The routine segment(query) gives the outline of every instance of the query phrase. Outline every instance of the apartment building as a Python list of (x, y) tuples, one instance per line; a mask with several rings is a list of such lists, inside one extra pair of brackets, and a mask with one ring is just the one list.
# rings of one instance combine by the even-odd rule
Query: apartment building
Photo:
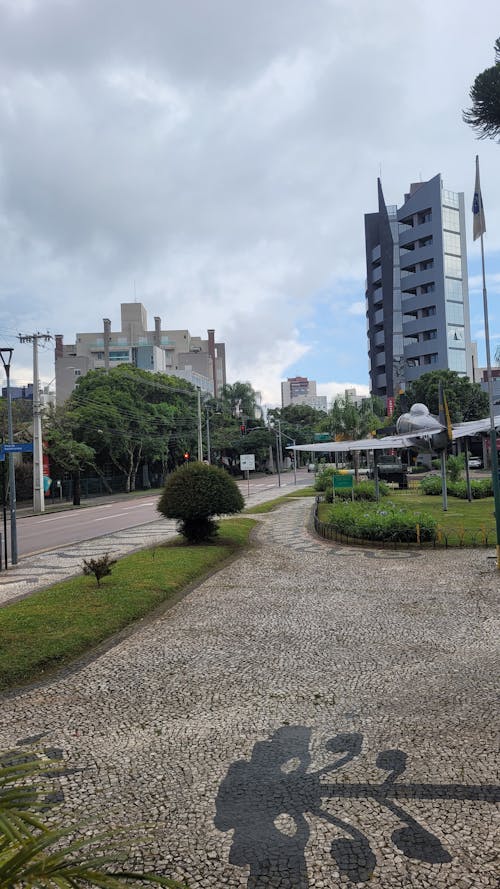
[(55, 335), (55, 372), (57, 404), (64, 403), (73, 390), (79, 377), (94, 369), (115, 367), (121, 364), (129, 364), (153, 372), (162, 372), (188, 380), (207, 394), (218, 395), (226, 382), (225, 343), (215, 343), (215, 333), (213, 329), (208, 330), (206, 339), (191, 335), (189, 330), (162, 330), (160, 317), (154, 317), (154, 329), (148, 330), (147, 309), (140, 303), (121, 303), (121, 331), (112, 331), (110, 319), (103, 319), (103, 328), (95, 333), (76, 333), (76, 343), (64, 344), (62, 335)]
[(405, 389), (407, 383), (432, 370), (449, 369), (472, 378), (473, 368), (466, 253), (464, 195), (444, 188), (439, 174), (427, 182), (412, 183), (401, 207), (386, 205), (380, 180), (378, 180), (378, 212), (365, 215), (366, 264), (367, 268), (366, 307), (370, 384), (371, 394), (390, 399)]

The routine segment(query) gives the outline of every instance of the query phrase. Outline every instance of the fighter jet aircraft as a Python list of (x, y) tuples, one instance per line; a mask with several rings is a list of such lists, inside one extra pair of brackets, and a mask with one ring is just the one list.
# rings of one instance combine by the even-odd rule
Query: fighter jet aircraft
[[(491, 430), (491, 420), (488, 418), (451, 425), (445, 397), (441, 391), (439, 397), (439, 418), (432, 415), (426, 405), (419, 403), (414, 404), (409, 411), (398, 418), (396, 425), (396, 435), (389, 435), (378, 439), (373, 438), (315, 443), (292, 446), (287, 450), (307, 451), (327, 453), (368, 450), (372, 451), (390, 449), (413, 449), (419, 452), (443, 452), (450, 441), (470, 437)], [(500, 428), (500, 415), (494, 417), (495, 428)]]

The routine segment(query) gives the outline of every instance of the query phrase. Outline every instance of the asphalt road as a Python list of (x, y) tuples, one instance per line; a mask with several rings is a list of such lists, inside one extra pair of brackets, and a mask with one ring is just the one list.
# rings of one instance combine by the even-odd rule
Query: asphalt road
[[(17, 529), (18, 557), (54, 549), (153, 521), (159, 517), (156, 507), (158, 500), (158, 493), (152, 495), (124, 497), (114, 500), (106, 500), (87, 506), (83, 509), (66, 509), (60, 512), (48, 511), (42, 515), (17, 516)], [(294, 477), (292, 472), (281, 475), (281, 487), (276, 476), (266, 476), (238, 482), (247, 504), (251, 505), (254, 498), (261, 497), (263, 493), (268, 493), (270, 498), (276, 496), (294, 487)], [(314, 478), (303, 469), (297, 472), (297, 486), (303, 486), (311, 483)], [(8, 532), (11, 524), (8, 520)]]

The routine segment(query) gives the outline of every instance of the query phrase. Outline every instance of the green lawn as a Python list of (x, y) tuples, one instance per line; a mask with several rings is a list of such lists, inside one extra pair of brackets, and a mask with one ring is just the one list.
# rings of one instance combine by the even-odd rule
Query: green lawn
[[(479, 545), (485, 541), (492, 546), (496, 544), (496, 530), (493, 498), (487, 498), (470, 502), (453, 497), (448, 496), (448, 510), (444, 512), (442, 506), (442, 498), (422, 494), (416, 490), (401, 491), (393, 489), (388, 498), (418, 512), (423, 511), (428, 513), (434, 517), (438, 523), (442, 541), (447, 540), (448, 544), (453, 546), (468, 545)], [(319, 519), (327, 523), (330, 504), (322, 503), (319, 509)]]
[(46, 671), (72, 660), (171, 598), (189, 584), (219, 566), (247, 542), (255, 521), (247, 518), (225, 519), (220, 526), (220, 534), (212, 544), (189, 546), (180, 539), (120, 559), (98, 588), (94, 577), (79, 576), (53, 586), (0, 609), (0, 688), (4, 689), (16, 684), (37, 679)]

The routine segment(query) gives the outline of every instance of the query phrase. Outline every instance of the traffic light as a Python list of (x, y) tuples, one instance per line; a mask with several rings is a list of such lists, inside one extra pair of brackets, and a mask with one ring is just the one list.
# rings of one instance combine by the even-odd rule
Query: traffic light
[(242, 435), (246, 434), (246, 425), (244, 424), (240, 424), (240, 432)]
[(190, 455), (188, 451), (184, 452), (184, 458), (185, 462), (189, 461)]

